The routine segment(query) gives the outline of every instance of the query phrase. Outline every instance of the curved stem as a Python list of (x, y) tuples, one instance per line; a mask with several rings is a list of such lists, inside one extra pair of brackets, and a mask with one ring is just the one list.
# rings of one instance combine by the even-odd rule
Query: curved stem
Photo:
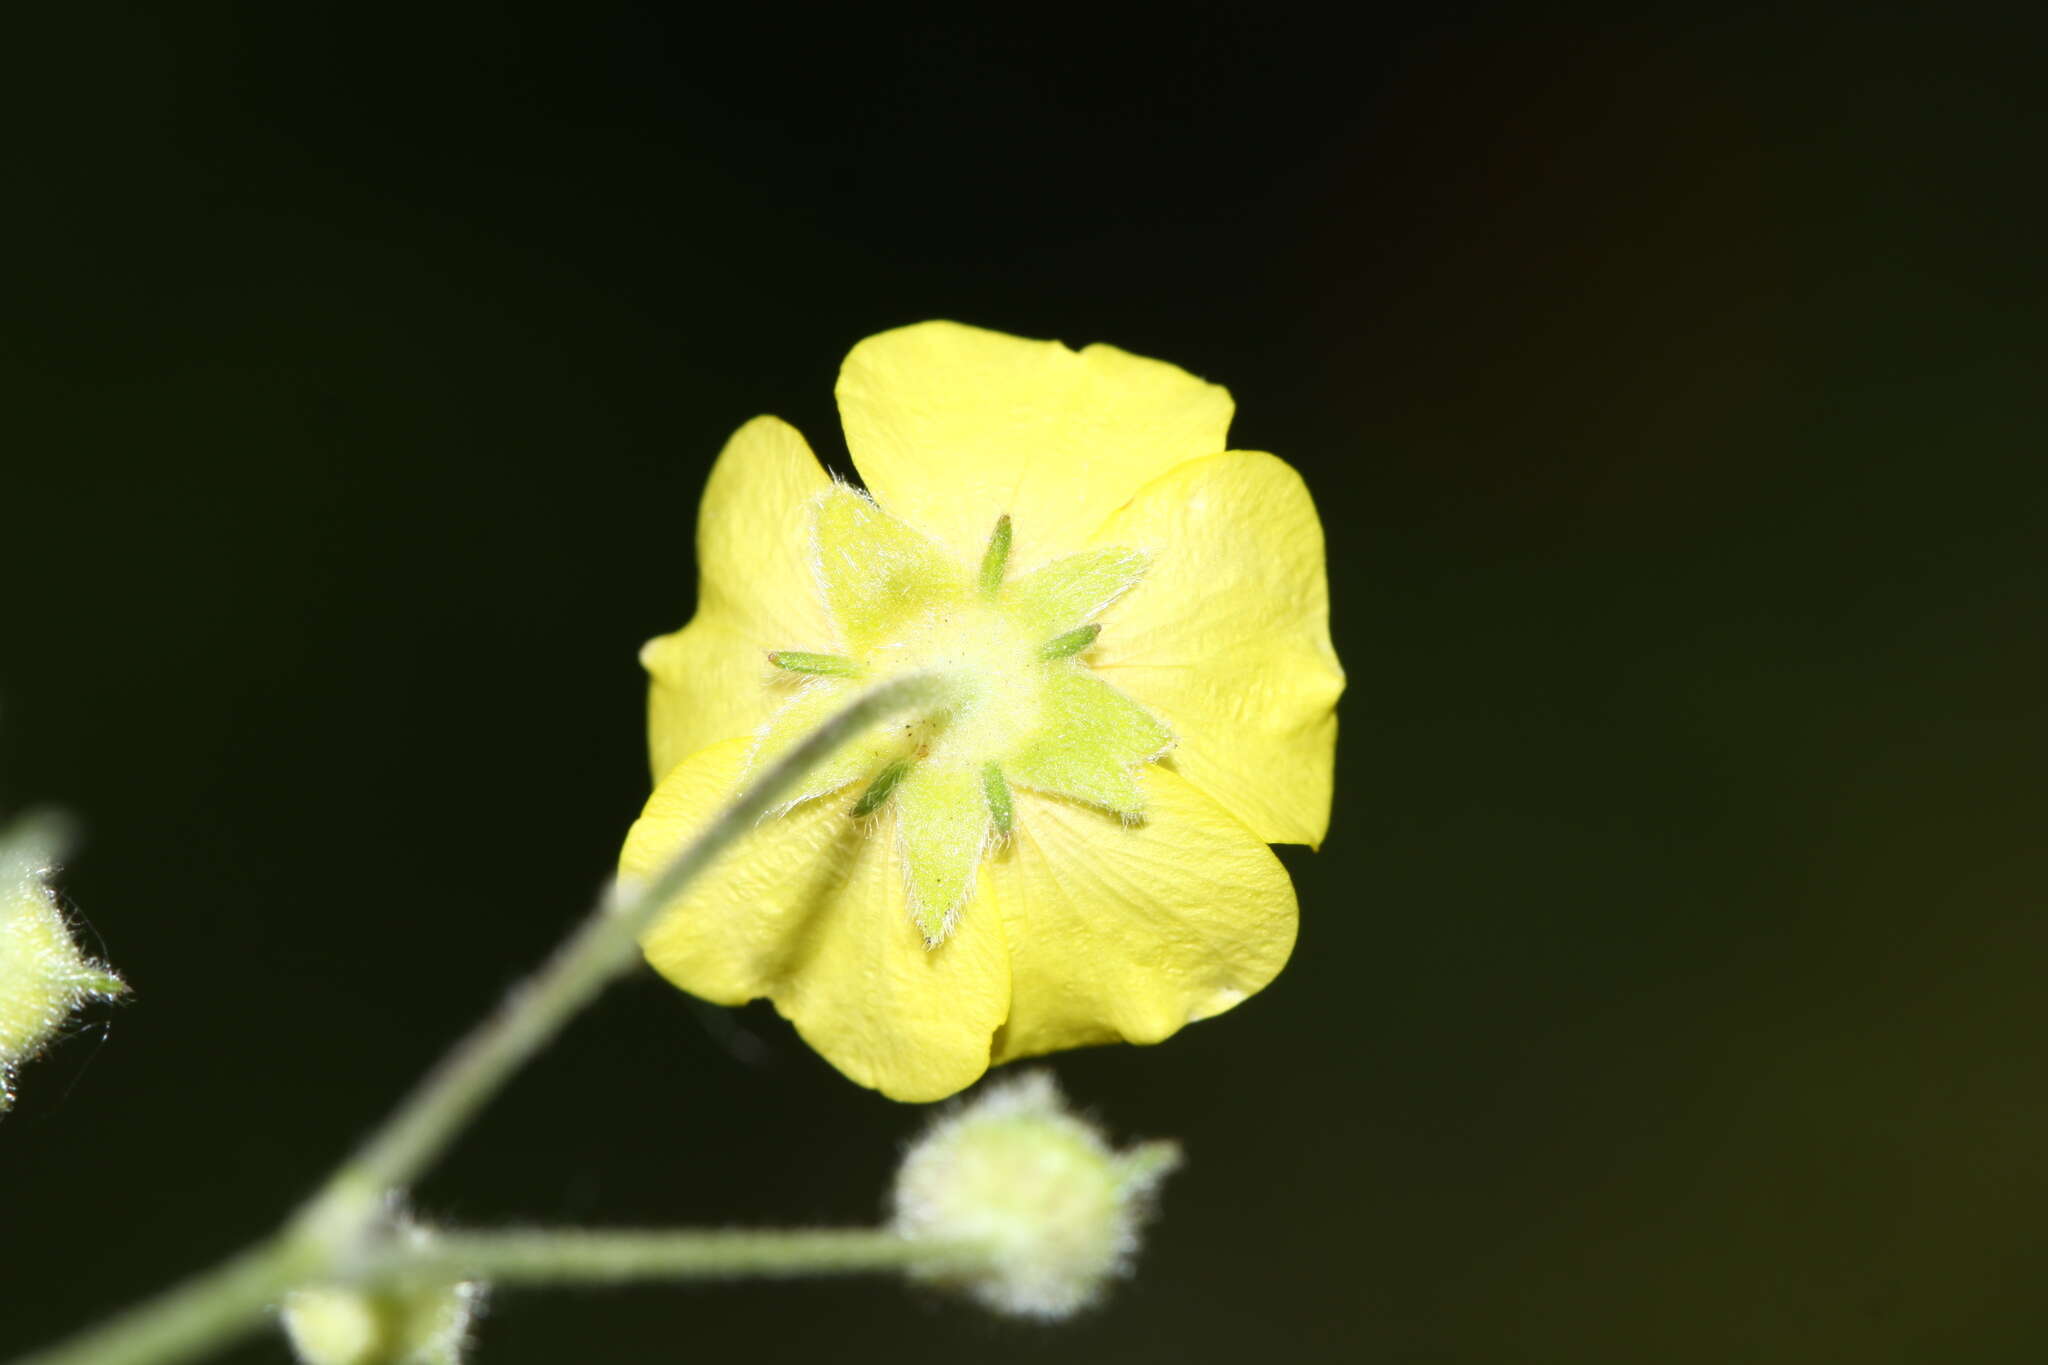
[(662, 908), (781, 801), (814, 766), (875, 721), (933, 696), (937, 683), (917, 675), (874, 688), (821, 726), (763, 775), (651, 881), (613, 891), (533, 978), (514, 990), (494, 1013), (451, 1051), (375, 1135), (333, 1177), (308, 1208), (306, 1218), (315, 1226), (333, 1216), (358, 1225), (375, 1216), (389, 1193), (410, 1184), (507, 1079), (608, 983), (638, 960), (637, 941)]

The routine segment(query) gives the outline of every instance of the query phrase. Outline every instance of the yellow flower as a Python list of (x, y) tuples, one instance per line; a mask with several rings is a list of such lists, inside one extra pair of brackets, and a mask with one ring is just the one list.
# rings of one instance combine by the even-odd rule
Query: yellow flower
[(1268, 842), (1319, 843), (1327, 827), (1340, 669), (1329, 640), (1322, 531), (1301, 479), (1273, 455), (1225, 450), (1230, 395), (1170, 365), (1097, 344), (1083, 351), (937, 321), (869, 337), (847, 356), (836, 391), (849, 449), (869, 493), (832, 482), (794, 429), (767, 416), (740, 428), (714, 466), (699, 515), (699, 611), (686, 628), (646, 646), (655, 791), (621, 855), (624, 876), (648, 877), (713, 818), (759, 768), (875, 682), (917, 671), (944, 679), (943, 704), (851, 743), (672, 907), (643, 940), (650, 963), (684, 989), (724, 1005), (769, 996), (812, 1046), (854, 1080), (906, 1101), (942, 1098), (969, 1085), (993, 1062), (1105, 1041), (1156, 1042), (1259, 991), (1282, 967), (1295, 939), (1295, 896)]

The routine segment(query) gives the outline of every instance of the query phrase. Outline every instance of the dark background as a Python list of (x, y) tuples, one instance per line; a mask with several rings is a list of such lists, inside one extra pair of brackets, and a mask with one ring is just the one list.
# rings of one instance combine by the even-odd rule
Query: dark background
[[(1968, 9), (1564, 22), (1512, 7), (1390, 11), (1329, 30), (1273, 5), (1157, 11), (769, 9), (687, 20), (663, 6), (197, 7), (13, 12), (0, 69), (6, 155), (0, 238), (0, 773), (7, 805), (60, 804), (87, 830), (64, 885), (136, 992), (31, 1068), (0, 1132), (0, 1356), (84, 1322), (256, 1237), (571, 923), (645, 795), (637, 645), (690, 613), (694, 507), (710, 457), (744, 418), (779, 412), (844, 468), (830, 388), (839, 358), (862, 335), (931, 316), (1166, 357), (1235, 391), (1238, 445), (1277, 451), (1307, 474), (1331, 534), (1335, 637), (1350, 673), (1331, 843), (1288, 859), (1304, 902), (1297, 958), (1264, 995), (1161, 1046), (1061, 1056), (1061, 1080), (1123, 1134), (1179, 1136), (1190, 1152), (1135, 1284), (1071, 1327), (1024, 1327), (878, 1282), (501, 1297), (483, 1331), (480, 1363), (602, 1360), (1721, 1362), (2018, 1360), (2048, 1344), (2048, 1092), (2043, 1092), (2044, 556), (2041, 26)], [(433, 1217), (645, 1225), (869, 1220), (918, 1113), (843, 1082), (766, 1010), (709, 1011), (645, 974), (607, 997), (509, 1091), (419, 1193)]]

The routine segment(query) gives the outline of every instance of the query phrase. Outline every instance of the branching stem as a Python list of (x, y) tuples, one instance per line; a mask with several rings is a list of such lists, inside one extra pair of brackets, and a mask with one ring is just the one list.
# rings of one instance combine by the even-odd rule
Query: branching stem
[(821, 726), (767, 771), (652, 880), (614, 887), (556, 953), (439, 1063), (384, 1124), (299, 1212), (283, 1234), (73, 1339), (14, 1365), (170, 1365), (223, 1347), (254, 1330), (285, 1291), (296, 1285), (338, 1278), (375, 1280), (430, 1271), (529, 1283), (898, 1270), (920, 1260), (958, 1258), (958, 1249), (934, 1248), (873, 1231), (617, 1234), (572, 1232), (463, 1235), (408, 1249), (380, 1235), (387, 1211), (520, 1066), (547, 1044), (568, 1020), (638, 959), (638, 940), (659, 913), (835, 750), (876, 721), (937, 697), (940, 681), (920, 674), (875, 687)]

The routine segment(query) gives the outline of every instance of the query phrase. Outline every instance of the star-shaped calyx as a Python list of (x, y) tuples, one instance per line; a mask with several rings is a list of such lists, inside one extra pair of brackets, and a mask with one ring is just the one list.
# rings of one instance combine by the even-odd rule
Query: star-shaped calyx
[(864, 687), (910, 673), (943, 678), (946, 700), (931, 711), (853, 741), (813, 772), (789, 805), (858, 787), (848, 813), (897, 839), (913, 917), (928, 946), (943, 942), (971, 892), (980, 859), (1011, 835), (1018, 817), (1012, 787), (1079, 802), (1129, 823), (1143, 816), (1144, 798), (1136, 771), (1171, 748), (1172, 734), (1156, 717), (1096, 675), (1085, 660), (1102, 626), (1093, 618), (1141, 581), (1146, 555), (1121, 546), (1087, 550), (1010, 578), (1011, 521), (999, 517), (979, 566), (960, 566), (939, 547), (853, 489), (837, 486), (816, 503), (813, 526), (814, 576), (840, 638), (834, 652), (783, 650), (768, 656), (776, 668), (804, 680), (762, 731), (751, 760), (755, 771), (801, 741)]

